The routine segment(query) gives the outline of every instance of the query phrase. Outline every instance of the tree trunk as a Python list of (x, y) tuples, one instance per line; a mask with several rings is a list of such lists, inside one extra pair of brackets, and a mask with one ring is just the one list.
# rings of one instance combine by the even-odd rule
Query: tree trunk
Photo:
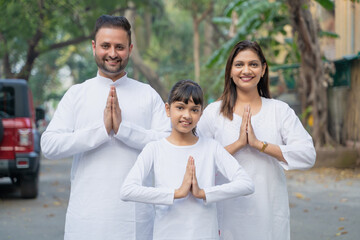
[(205, 35), (204, 51), (204, 55), (205, 57), (209, 57), (211, 56), (215, 45), (214, 40), (214, 31), (213, 26), (211, 23), (211, 21), (212, 15), (211, 15), (207, 17), (205, 21), (205, 30), (204, 37)]
[(149, 83), (159, 94), (163, 99), (164, 101), (167, 97), (167, 93), (168, 94), (166, 90), (160, 81), (160, 78), (158, 74), (153, 70), (145, 64), (139, 52), (136, 42), (136, 38), (134, 29), (135, 27), (134, 21), (135, 15), (135, 7), (134, 3), (130, 2), (129, 1), (128, 7), (129, 5), (129, 9), (125, 11), (125, 16), (129, 21), (133, 29), (132, 30), (132, 39), (133, 47), (131, 55), (131, 58), (134, 64), (138, 70), (142, 73)]
[(199, 34), (199, 21), (197, 21), (196, 16), (193, 16), (193, 32), (194, 30), (193, 39), (193, 44), (194, 52), (193, 50), (194, 64), (195, 82), (200, 83), (200, 53)]
[(354, 146), (356, 142), (360, 142), (360, 94), (359, 96), (360, 88), (360, 60), (356, 60), (352, 62), (351, 71), (351, 89), (350, 87), (347, 103), (347, 110), (345, 116), (345, 127), (344, 125), (345, 133), (345, 139), (352, 141)]
[(327, 144), (334, 145), (335, 143), (331, 137), (328, 130), (328, 110), (327, 91), (328, 83), (324, 75), (324, 67), (321, 59), (320, 46), (318, 40), (318, 27), (313, 20), (309, 8), (310, 0), (287, 0), (292, 20), (293, 33), (296, 38), (301, 55), (301, 62), (300, 77), (301, 81), (300, 88), (300, 92), (303, 111), (309, 107), (312, 107), (313, 124), (312, 133), (316, 148)]
[(202, 21), (209, 15), (210, 15), (213, 10), (213, 6), (214, 4), (212, 0), (209, 4), (208, 8), (202, 13), (200, 17), (196, 17), (198, 16), (198, 9), (196, 4), (194, 3), (192, 8), (193, 28), (194, 35), (193, 38), (193, 46), (194, 50), (193, 51), (194, 61), (195, 81), (195, 82), (200, 83), (200, 41), (199, 26)]

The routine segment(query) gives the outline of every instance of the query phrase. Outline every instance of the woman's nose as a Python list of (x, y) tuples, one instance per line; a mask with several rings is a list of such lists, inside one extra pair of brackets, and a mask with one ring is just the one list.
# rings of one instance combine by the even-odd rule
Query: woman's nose
[(250, 69), (248, 65), (246, 63), (243, 68), (243, 72), (248, 73), (246, 72), (250, 72)]

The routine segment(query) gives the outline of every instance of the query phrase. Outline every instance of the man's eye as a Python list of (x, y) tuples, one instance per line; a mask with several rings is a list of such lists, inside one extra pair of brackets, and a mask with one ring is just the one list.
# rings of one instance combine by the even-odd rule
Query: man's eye
[(117, 46), (116, 49), (119, 50), (123, 50), (125, 48), (121, 46)]
[(110, 47), (107, 45), (102, 45), (102, 48), (106, 49)]

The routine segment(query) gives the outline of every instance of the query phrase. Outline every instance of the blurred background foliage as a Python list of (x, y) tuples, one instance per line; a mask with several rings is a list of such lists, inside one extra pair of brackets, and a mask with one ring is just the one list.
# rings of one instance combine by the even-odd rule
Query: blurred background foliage
[[(198, 1), (182, 0), (151, 0), (143, 1), (109, 0), (105, 1), (99, 0), (0, 0), (0, 78), (26, 78), (31, 86), (36, 104), (41, 105), (46, 101), (53, 100), (55, 105), (70, 85), (82, 82), (96, 75), (97, 69), (92, 55), (91, 42), (95, 20), (102, 14), (125, 15), (126, 10), (131, 9), (136, 13), (133, 26), (138, 49), (143, 62), (160, 77), (156, 80), (168, 91), (175, 82), (182, 79), (191, 79), (199, 81), (204, 90), (208, 102), (214, 101), (220, 96), (223, 85), (224, 65), (230, 50), (235, 43), (244, 39), (257, 40), (262, 46), (271, 69), (278, 72), (279, 66), (299, 63), (300, 55), (296, 45), (291, 36), (289, 13), (285, 0), (226, 0), (222, 1), (204, 0)], [(146, 75), (137, 70), (137, 66), (131, 61), (127, 69), (129, 76), (147, 83)], [(276, 93), (280, 81), (273, 81), (272, 92)], [(199, 44), (196, 49), (194, 42), (196, 33), (199, 37)], [(196, 76), (196, 60), (199, 65), (199, 77)], [(194, 60), (196, 50), (200, 59)], [(198, 22), (198, 29), (193, 28)]]

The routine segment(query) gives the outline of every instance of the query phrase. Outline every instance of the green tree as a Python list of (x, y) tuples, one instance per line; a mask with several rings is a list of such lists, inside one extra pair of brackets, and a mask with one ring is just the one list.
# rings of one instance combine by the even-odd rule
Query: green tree
[[(235, 27), (234, 35), (220, 48), (212, 55), (208, 62), (208, 66), (212, 67), (224, 64), (231, 48), (239, 41), (245, 39), (257, 40), (263, 48), (268, 59), (269, 66), (274, 65), (276, 57), (280, 53), (280, 49), (285, 49), (287, 53), (284, 61), (288, 64), (296, 64), (301, 62), (300, 75), (300, 80), (299, 84), (303, 110), (311, 108), (314, 120), (313, 133), (314, 142), (317, 147), (327, 144), (335, 144), (327, 130), (327, 97), (326, 92), (327, 86), (324, 85), (324, 69), (318, 41), (318, 37), (324, 35), (331, 35), (336, 36), (336, 34), (322, 32), (314, 22), (309, 9), (310, 0), (281, 0), (271, 1), (255, 0), (251, 1), (247, 0), (236, 0), (229, 4), (225, 12), (225, 17), (213, 18), (215, 22), (224, 29), (230, 29), (230, 26)], [(295, 39), (285, 39), (285, 44), (277, 40), (276, 36), (280, 34), (286, 37), (285, 26), (291, 22)], [(333, 9), (334, 5), (331, 0), (316, 0), (320, 5), (329, 10)], [(234, 19), (234, 12), (237, 14)]]

